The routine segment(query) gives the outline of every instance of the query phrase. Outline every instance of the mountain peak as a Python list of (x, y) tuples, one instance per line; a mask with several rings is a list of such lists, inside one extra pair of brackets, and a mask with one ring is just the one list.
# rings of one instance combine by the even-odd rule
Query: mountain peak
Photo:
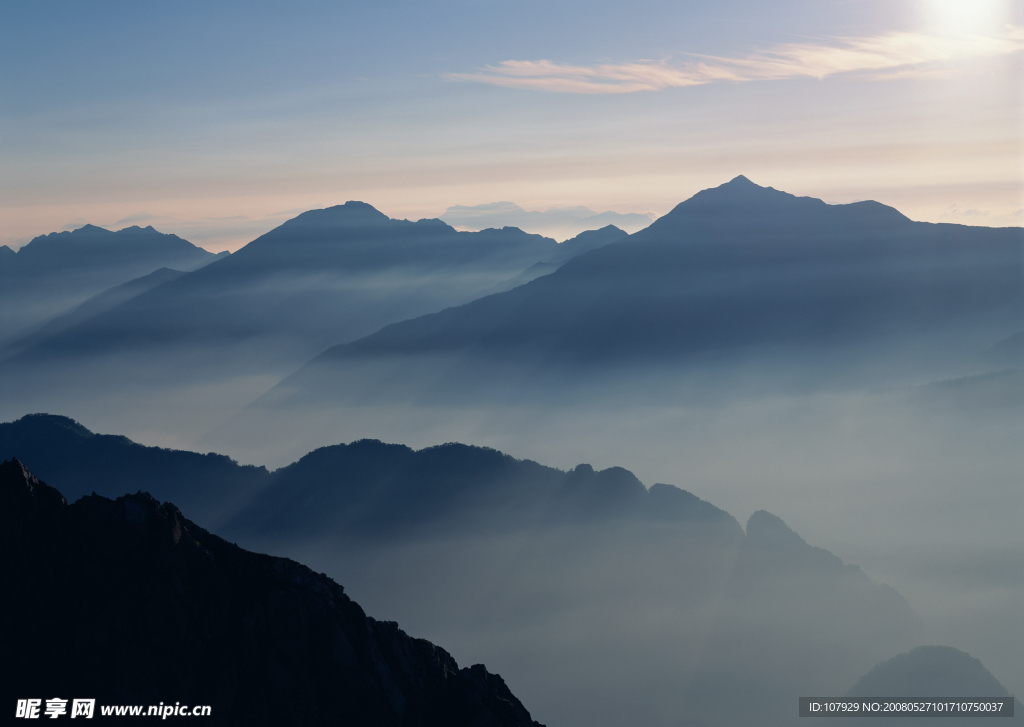
[(899, 227), (912, 222), (892, 207), (870, 201), (831, 205), (818, 198), (794, 195), (771, 187), (760, 186), (741, 174), (728, 182), (715, 187), (702, 190), (680, 204), (648, 228), (654, 236), (665, 230), (677, 230), (679, 225), (712, 225), (717, 229), (756, 228), (762, 232), (766, 226), (782, 227), (803, 226), (830, 226), (847, 231), (853, 226), (877, 229)]
[(779, 517), (764, 510), (758, 510), (751, 515), (748, 521), (746, 531), (747, 538), (752, 544), (761, 547), (789, 547), (806, 545), (805, 541), (795, 532)]
[(142, 233), (159, 235), (160, 234), (151, 224), (145, 227), (141, 227), (138, 225), (132, 225), (118, 230), (116, 234), (124, 233), (131, 234), (138, 234)]
[[(78, 228), (70, 231), (71, 236), (86, 234), (109, 233), (110, 231), (106, 229), (90, 223), (87, 223)], [(51, 233), (54, 234), (61, 234), (59, 233)]]
[(394, 221), (369, 204), (361, 201), (348, 201), (343, 204), (317, 210), (310, 210), (299, 215), (285, 224), (290, 224), (337, 227), (374, 227), (392, 224)]
[(739, 175), (728, 182), (715, 187), (702, 190), (676, 207), (676, 210), (683, 208), (713, 208), (743, 206), (767, 206), (776, 207), (782, 204), (798, 202), (825, 205), (823, 201), (812, 198), (803, 198), (768, 187), (761, 186), (753, 182), (743, 175)]
[(945, 698), (954, 697), (988, 698), (1008, 696), (1008, 691), (984, 666), (981, 661), (953, 647), (928, 645), (919, 647), (879, 663), (850, 690), (849, 695), (904, 698), (919, 694)]

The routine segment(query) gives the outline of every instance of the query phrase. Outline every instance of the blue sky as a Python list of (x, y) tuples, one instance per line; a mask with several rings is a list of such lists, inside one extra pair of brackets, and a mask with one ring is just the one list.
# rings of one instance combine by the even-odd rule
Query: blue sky
[(111, 227), (150, 223), (216, 249), (235, 248), (301, 210), (360, 198), (397, 217), (439, 216), (447, 207), (510, 200), (528, 209), (581, 205), (600, 211), (663, 213), (690, 194), (743, 173), (759, 183), (839, 202), (874, 197), (918, 219), (999, 225), (1024, 223), (1021, 78), (1024, 36), (1021, 4), (1007, 0), (803, 1), (705, 3), (456, 2), (434, 3), (191, 3), (41, 2), (3, 5), (0, 20), (0, 243), (18, 244), (33, 236), (86, 221)]

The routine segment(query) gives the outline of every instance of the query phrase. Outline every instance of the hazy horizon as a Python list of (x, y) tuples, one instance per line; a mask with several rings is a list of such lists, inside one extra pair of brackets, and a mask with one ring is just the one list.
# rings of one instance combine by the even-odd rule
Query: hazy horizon
[(474, 206), (509, 199), (529, 211), (575, 206), (659, 216), (699, 190), (743, 173), (764, 185), (840, 203), (874, 198), (922, 221), (1004, 226), (1024, 223), (1020, 120), (1024, 8), (1007, 0), (907, 0), (850, 4), (791, 0), (770, 6), (738, 0), (714, 8), (650, 0), (627, 11), (567, 1), (547, 6), (542, 16), (527, 8), (445, 2), (428, 9), (377, 5), (356, 9), (314, 3), (236, 12), (231, 4), (149, 7), (113, 2), (86, 9), (66, 2), (59, 14), (31, 5), (7, 9), (0, 60), (17, 71), (0, 82), (7, 103), (1, 127), (0, 244), (16, 244), (78, 222), (115, 226), (148, 221), (214, 251), (237, 248), (296, 212), (357, 199), (373, 204), (393, 218), (436, 218), (452, 205)]

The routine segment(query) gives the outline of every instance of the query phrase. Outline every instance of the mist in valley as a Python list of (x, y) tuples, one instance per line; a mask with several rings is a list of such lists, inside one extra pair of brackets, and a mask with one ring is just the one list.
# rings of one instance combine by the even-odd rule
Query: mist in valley
[[(54, 319), (1, 364), (0, 457), (14, 456), (71, 500), (94, 491), (112, 498), (140, 488), (179, 506), (186, 517), (248, 549), (291, 557), (335, 579), (367, 612), (445, 647), (461, 663), (487, 663), (543, 723), (570, 724), (795, 724), (797, 696), (844, 694), (877, 664), (920, 645), (943, 644), (977, 657), (1010, 692), (1024, 692), (1024, 447), (1020, 231), (921, 225), (874, 204), (834, 206), (765, 189), (740, 178), (693, 199), (635, 236), (611, 229), (559, 249), (553, 241), (509, 230), (472, 239), (441, 225), (388, 220), (368, 206), (334, 208), (198, 271), (139, 286), (116, 304)], [(354, 245), (331, 250), (333, 265), (317, 271), (320, 252), (336, 238)], [(446, 251), (444, 265), (428, 262), (431, 243)]]

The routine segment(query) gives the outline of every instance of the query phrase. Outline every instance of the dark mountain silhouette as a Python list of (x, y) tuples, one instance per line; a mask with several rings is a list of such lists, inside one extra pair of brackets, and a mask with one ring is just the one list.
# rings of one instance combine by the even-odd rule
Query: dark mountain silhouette
[(0, 460), (16, 457), (47, 481), (58, 483), (61, 490), (73, 501), (92, 492), (113, 498), (122, 493), (144, 489), (160, 499), (180, 502), (206, 524), (214, 528), (229, 517), (259, 490), (269, 484), (270, 475), (265, 468), (239, 464), (224, 455), (204, 454), (140, 445), (123, 436), (96, 434), (67, 417), (33, 413), (13, 422), (0, 423)]
[(648, 491), (631, 473), (619, 467), (596, 472), (587, 464), (566, 472), (484, 448), (452, 443), (416, 451), (408, 447), (371, 440), (319, 448), (290, 465), (269, 473), (265, 468), (239, 464), (225, 456), (143, 446), (123, 436), (95, 434), (67, 417), (35, 413), (0, 425), (0, 458), (17, 458), (75, 499), (90, 493), (112, 496), (121, 491), (144, 488), (160, 499), (187, 503), (198, 519), (237, 538), (254, 537), (292, 538), (336, 533), (350, 539), (399, 540), (441, 532), (479, 532), (626, 517), (677, 522), (706, 523), (740, 535), (740, 526), (729, 514), (672, 485), (656, 484)]
[(657, 484), (648, 491), (631, 473), (619, 467), (597, 472), (585, 463), (568, 472), (513, 458), (496, 450), (453, 443), (415, 451), (405, 446), (366, 440), (317, 449), (293, 464), (273, 472), (270, 484), (223, 527), (237, 537), (288, 538), (326, 536), (355, 540), (398, 541), (439, 534), (475, 534), (549, 527), (565, 522), (599, 522), (603, 520), (629, 518), (705, 524), (739, 536), (740, 528), (732, 516), (687, 492), (671, 485)]
[(69, 506), (62, 496), (13, 460), (0, 464), (0, 550), (5, 578), (5, 615), (16, 625), (7, 644), (18, 664), (3, 686), (7, 703), (37, 693), (96, 697), (97, 705), (177, 703), (212, 706), (210, 725), (478, 725), (509, 726), (537, 724), (500, 678), (480, 665), (461, 669), (447, 652), (427, 641), (408, 637), (396, 624), (370, 619), (336, 582), (291, 560), (244, 551), (190, 522), (170, 503), (161, 504), (144, 492), (111, 500), (92, 494)]
[(394, 324), (360, 340), (328, 350), (280, 387), (282, 392), (344, 395), (353, 389), (345, 371), (375, 362), (374, 368), (394, 371), (387, 383), (398, 382), (403, 395), (422, 396), (426, 391), (404, 388), (425, 357), (444, 357), (450, 372), (448, 381), (432, 384), (431, 395), (446, 396), (456, 389), (484, 393), (502, 387), (519, 361), (529, 370), (584, 372), (622, 364), (658, 365), (720, 359), (765, 351), (858, 351), (845, 362), (853, 366), (873, 344), (886, 344), (936, 366), (935, 345), (948, 354), (957, 349), (960, 338), (986, 334), (993, 341), (1019, 327), (1024, 311), (1021, 262), (1024, 233), (1020, 228), (994, 229), (912, 222), (894, 209), (874, 202), (834, 205), (757, 186), (741, 176), (723, 186), (698, 193), (640, 232), (574, 258), (554, 272), (513, 290), (430, 315)]
[(53, 233), (35, 238), (12, 255), (0, 255), (0, 336), (7, 339), (17, 331), (26, 331), (55, 315), (65, 313), (88, 298), (105, 290), (164, 268), (187, 271), (194, 270), (228, 253), (216, 255), (174, 235), (161, 233), (151, 228), (130, 227), (114, 232), (90, 224), (73, 231)]
[[(476, 653), (486, 643), (504, 672), (546, 714), (576, 714), (583, 722), (608, 722), (608, 709), (639, 715), (684, 714), (696, 724), (783, 724), (804, 691), (836, 694), (895, 648), (912, 647), (917, 620), (901, 596), (825, 550), (808, 545), (776, 516), (755, 512), (744, 531), (730, 514), (678, 487), (658, 483), (648, 489), (627, 470), (616, 467), (598, 471), (585, 464), (566, 472), (483, 448), (452, 444), (418, 450), (371, 440), (320, 448), (276, 472), (240, 466), (225, 457), (144, 447), (122, 437), (96, 435), (63, 416), (35, 415), (0, 426), (0, 459), (15, 455), (82, 500), (74, 508), (135, 508), (141, 495), (111, 502), (85, 493), (152, 489), (165, 499), (192, 499), (226, 536), (249, 548), (311, 559), (318, 569), (343, 574), (348, 588), (377, 611), (431, 634), (443, 633), (454, 653)], [(723, 697), (743, 693), (742, 702)]]

